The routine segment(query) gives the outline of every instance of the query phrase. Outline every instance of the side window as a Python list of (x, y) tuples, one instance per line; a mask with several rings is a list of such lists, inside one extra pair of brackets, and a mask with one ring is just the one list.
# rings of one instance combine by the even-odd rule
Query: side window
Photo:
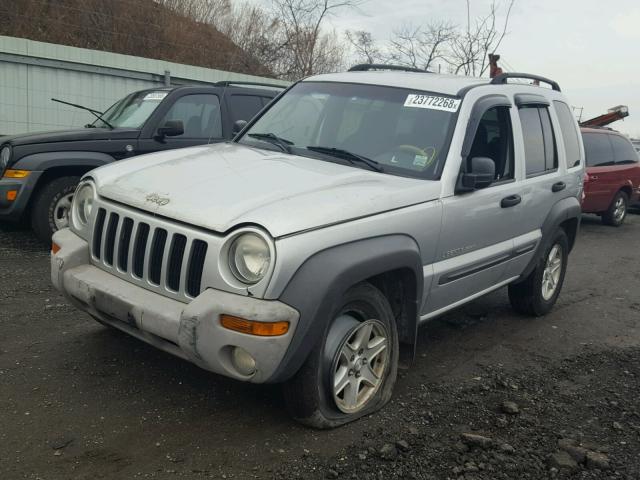
[(615, 162), (617, 164), (625, 164), (634, 163), (639, 161), (638, 155), (632, 145), (630, 141), (623, 137), (618, 135), (608, 135), (611, 141), (613, 147)]
[(604, 133), (590, 133), (586, 132), (582, 134), (585, 149), (587, 166), (609, 166), (614, 164), (614, 158), (612, 146), (608, 139), (608, 135)]
[(523, 132), (526, 172), (527, 176), (538, 175), (557, 168), (557, 151), (555, 139), (549, 113), (547, 107), (530, 107), (526, 107), (520, 108), (519, 113)]
[(510, 109), (507, 107), (493, 107), (485, 112), (479, 124), (467, 161), (467, 169), (471, 172), (471, 159), (475, 157), (486, 157), (492, 159), (495, 164), (495, 177), (496, 181), (514, 179), (513, 141), (510, 114)]
[(186, 95), (178, 99), (166, 114), (160, 125), (163, 125), (166, 121), (173, 120), (182, 121), (184, 128), (184, 134), (172, 138), (194, 138), (205, 139), (218, 137), (222, 137), (221, 117), (219, 100), (217, 96), (212, 94), (194, 94), (192, 95)]
[(263, 107), (262, 97), (250, 95), (232, 95), (230, 98), (230, 108), (231, 118), (233, 122), (240, 120), (250, 121)]
[(568, 105), (560, 101), (554, 101), (554, 105), (557, 113), (562, 134), (566, 155), (567, 163), (567, 167), (579, 166), (581, 162), (577, 124)]

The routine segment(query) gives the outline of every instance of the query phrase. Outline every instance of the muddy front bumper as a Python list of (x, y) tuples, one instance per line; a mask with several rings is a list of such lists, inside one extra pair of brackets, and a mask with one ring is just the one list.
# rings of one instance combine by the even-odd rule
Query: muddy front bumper
[[(53, 284), (78, 308), (88, 313), (100, 321), (111, 325), (163, 350), (190, 361), (205, 369), (237, 379), (257, 383), (267, 382), (282, 361), (297, 326), (299, 315), (295, 309), (279, 301), (262, 300), (212, 289), (206, 289), (189, 303), (184, 303), (134, 285), (91, 264), (88, 243), (67, 228), (54, 233), (53, 241), (60, 249), (51, 256), (51, 275)], [(237, 332), (223, 327), (219, 320), (221, 313), (261, 322), (289, 321), (290, 327), (286, 334), (273, 337), (260, 337)], [(252, 375), (243, 375), (235, 368), (232, 357), (234, 347), (240, 347), (251, 355), (255, 361), (256, 369)]]

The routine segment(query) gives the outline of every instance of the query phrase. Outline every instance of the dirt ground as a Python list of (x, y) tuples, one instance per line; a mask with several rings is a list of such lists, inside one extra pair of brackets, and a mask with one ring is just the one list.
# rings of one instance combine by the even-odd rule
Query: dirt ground
[(227, 478), (332, 478), (367, 479), (410, 478), (442, 480), (570, 478), (583, 479), (640, 479), (640, 215), (632, 215), (621, 229), (602, 226), (596, 217), (585, 217), (559, 302), (552, 314), (535, 320), (512, 313), (503, 289), (430, 323), (421, 332), (417, 358), (409, 370), (402, 370), (392, 402), (380, 413), (334, 431), (313, 431), (297, 425), (287, 417), (279, 387), (242, 384), (207, 372), (99, 324), (69, 306), (49, 283), (49, 255), (26, 230), (0, 224), (0, 480), (31, 479)]

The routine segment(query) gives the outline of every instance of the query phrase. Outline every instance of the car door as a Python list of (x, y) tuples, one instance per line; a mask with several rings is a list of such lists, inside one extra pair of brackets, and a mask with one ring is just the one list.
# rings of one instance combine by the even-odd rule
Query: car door
[(591, 130), (582, 132), (586, 155), (586, 161), (588, 177), (588, 181), (585, 187), (585, 199), (583, 203), (583, 211), (590, 212), (598, 212), (605, 211), (608, 207), (614, 192), (612, 191), (616, 182), (615, 165), (614, 155), (612, 145), (609, 139), (609, 135), (605, 131), (600, 132)]
[[(155, 151), (187, 147), (197, 145), (219, 142), (224, 140), (222, 124), (222, 118), (220, 101), (218, 95), (211, 93), (190, 93), (178, 97), (168, 110), (158, 121), (149, 138), (140, 139), (139, 144), (140, 153), (146, 153)], [(157, 134), (158, 128), (165, 125), (168, 121), (181, 122), (183, 129), (183, 133), (175, 136), (161, 136)]]
[(626, 186), (630, 187), (632, 192), (639, 187), (640, 183), (638, 164), (638, 156), (629, 140), (618, 134), (610, 134), (608, 135), (613, 147), (615, 163), (614, 171), (616, 183), (614, 193)]
[[(520, 193), (521, 186), (516, 179), (516, 156), (513, 139), (513, 115), (510, 100), (505, 96), (493, 95), (485, 101), (481, 98), (474, 107), (470, 122), (469, 147), (463, 147), (462, 171), (473, 173), (472, 158), (477, 157), (491, 158), (496, 166), (494, 182), (488, 187), (469, 192), (460, 192), (442, 199), (443, 207), (443, 216), (440, 239), (433, 268), (433, 280), (430, 293), (422, 313), (422, 319), (429, 318), (490, 290), (505, 282), (505, 271), (513, 252), (514, 238), (521, 234), (519, 224), (523, 214)], [(474, 117), (478, 119), (476, 129), (472, 125)]]

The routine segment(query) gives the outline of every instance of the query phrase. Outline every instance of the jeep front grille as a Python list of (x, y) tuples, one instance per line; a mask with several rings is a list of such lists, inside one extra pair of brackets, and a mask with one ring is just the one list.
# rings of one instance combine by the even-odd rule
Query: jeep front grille
[(186, 301), (199, 295), (201, 291), (205, 264), (209, 245), (204, 233), (146, 215), (134, 210), (103, 204), (98, 207), (94, 225), (91, 246), (92, 261), (98, 266), (143, 287), (171, 297)]

